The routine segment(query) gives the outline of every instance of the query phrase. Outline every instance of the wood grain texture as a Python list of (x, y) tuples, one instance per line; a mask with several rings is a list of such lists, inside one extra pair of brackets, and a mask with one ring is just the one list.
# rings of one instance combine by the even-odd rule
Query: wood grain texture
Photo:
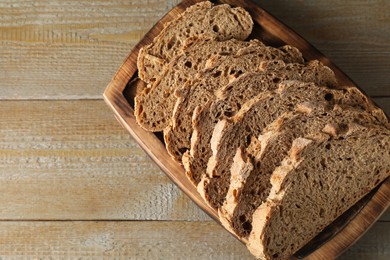
[[(21, 0), (0, 1), (0, 68), (0, 79), (2, 89), (0, 99), (65, 99), (100, 98), (105, 87), (128, 53), (150, 28), (157, 21), (180, 0), (121, 1), (117, 0), (81, 1), (68, 0), (60, 1), (41, 0), (37, 1)], [(370, 95), (379, 96), (390, 96), (389, 70), (390, 64), (389, 18), (390, 6), (389, 1), (377, 0), (342, 1), (332, 0), (309, 1), (289, 0), (266, 0), (257, 2), (310, 41), (328, 56)]]
[[(0, 222), (0, 257), (8, 259), (12, 257), (27, 258), (36, 258), (73, 259), (77, 258), (112, 259), (209, 259), (255, 260), (245, 247), (214, 222), (177, 222), (173, 221), (141, 222), (124, 221), (120, 222), (93, 221), (73, 222), (59, 222), (55, 221), (47, 222), (16, 222), (10, 221), (8, 222)], [(372, 260), (384, 260), (390, 258), (390, 232), (385, 223), (377, 223), (358, 243), (339, 258), (341, 260), (359, 259)]]
[[(123, 222), (0, 222), (0, 257), (12, 256), (47, 257), (72, 259), (83, 257), (98, 259), (110, 259), (118, 257), (122, 259), (235, 259), (253, 259), (243, 244), (239, 243), (222, 228), (213, 222), (194, 223), (178, 222), (128, 222)], [(39, 234), (39, 236), (33, 236), (29, 234)]]
[(209, 218), (202, 212), (171, 182), (160, 171), (115, 120), (112, 114), (103, 101), (0, 101), (0, 182), (0, 219), (82, 219), (181, 220), (208, 220)]
[(62, 99), (101, 98), (101, 94), (114, 73), (133, 46), (138, 42), (149, 28), (176, 4), (179, 0), (123, 1), (104, 0), (96, 1), (79, 1), (69, 0), (61, 1), (41, 0), (35, 1), (21, 0), (0, 1), (0, 74), (1, 90), (0, 99)]

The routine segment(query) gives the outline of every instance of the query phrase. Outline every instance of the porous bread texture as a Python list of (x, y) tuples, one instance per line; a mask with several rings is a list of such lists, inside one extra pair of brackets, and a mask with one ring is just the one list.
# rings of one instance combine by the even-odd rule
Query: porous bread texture
[[(234, 203), (234, 197), (238, 195), (230, 189), (237, 189), (239, 193), (239, 191), (242, 187), (249, 175), (252, 173), (255, 166), (253, 162), (253, 156), (251, 155), (261, 156), (262, 152), (262, 148), (261, 144), (257, 138), (252, 137), (249, 145), (247, 148), (239, 147), (233, 159), (233, 163), (231, 169), (232, 176), (231, 174), (230, 184), (228, 194), (226, 200), (229, 201), (233, 198), (232, 203), (224, 204), (224, 208), (218, 209), (219, 218), (223, 226), (230, 232), (237, 235), (236, 231), (231, 224), (231, 218), (226, 217), (226, 211), (228, 212), (233, 211), (236, 204)], [(246, 237), (242, 237), (238, 236), (243, 242), (247, 242)], [(231, 197), (228, 196), (231, 195)]]
[(203, 106), (198, 106), (194, 111), (192, 118), (192, 125), (193, 131), (190, 146), (190, 150), (183, 155), (182, 162), (185, 168), (187, 175), (194, 184), (198, 184), (203, 174), (205, 174), (207, 163), (212, 154), (210, 142), (214, 127), (218, 121), (224, 118), (233, 116), (241, 107), (245, 102), (264, 91), (277, 89), (279, 82), (287, 79), (294, 80), (300, 80), (304, 82), (313, 82), (319, 85), (334, 87), (337, 85), (335, 76), (332, 70), (317, 61), (311, 61), (307, 64), (293, 63), (286, 63), (280, 60), (265, 61), (261, 63), (261, 71), (246, 73), (241, 76), (229, 84), (215, 91), (217, 100), (210, 102)]
[(176, 99), (174, 94), (175, 90), (181, 87), (199, 71), (205, 69), (207, 61), (215, 55), (220, 55), (222, 59), (226, 56), (234, 54), (242, 48), (254, 45), (265, 48), (264, 44), (257, 40), (253, 40), (248, 42), (240, 41), (233, 39), (222, 41), (217, 41), (212, 38), (205, 38), (194, 37), (187, 39), (180, 55), (176, 56), (164, 69), (164, 70), (155, 82), (151, 83), (143, 92), (135, 97), (135, 116), (138, 124), (146, 130), (155, 132), (160, 131), (169, 126)]
[(287, 63), (303, 63), (302, 55), (296, 48), (289, 46), (285, 46), (281, 48), (276, 48), (265, 46), (255, 46), (253, 45), (239, 50), (235, 55), (227, 56), (223, 59), (217, 56), (210, 60), (208, 69), (199, 73), (194, 80), (187, 82), (184, 87), (176, 91), (177, 100), (174, 109), (172, 117), (172, 125), (164, 130), (164, 138), (168, 153), (176, 160), (181, 160), (183, 153), (190, 148), (191, 135), (193, 130), (191, 120), (195, 106), (203, 105), (210, 101), (215, 100), (214, 92), (246, 72), (259, 71), (263, 61), (272, 60), (281, 60)]
[(336, 104), (340, 104), (358, 107), (370, 111), (373, 109), (364, 102), (363, 97), (355, 94), (355, 88), (349, 87), (342, 89), (330, 89), (326, 87), (320, 87), (312, 83), (305, 83), (297, 81), (283, 81), (275, 92), (261, 94), (247, 102), (235, 116), (219, 121), (215, 126), (211, 140), (212, 155), (209, 160), (207, 167), (207, 176), (203, 176), (201, 181), (198, 185), (198, 190), (201, 194), (212, 207), (217, 208), (222, 206), (228, 190), (230, 178), (230, 169), (234, 155), (238, 147), (248, 145), (251, 136), (258, 136), (265, 127), (283, 113), (297, 109), (314, 109), (317, 107), (332, 107)]
[(230, 84), (218, 89), (215, 93), (217, 100), (212, 104), (212, 108), (211, 114), (217, 119), (219, 119), (221, 114), (230, 117), (236, 113), (246, 101), (260, 93), (264, 89), (264, 85), (271, 85), (275, 86), (280, 82), (287, 80), (299, 80), (303, 82), (312, 82), (318, 85), (325, 86), (332, 88), (337, 88), (337, 81), (334, 72), (328, 67), (317, 60), (310, 61), (306, 64), (292, 63), (286, 63), (280, 60), (262, 62), (260, 73), (252, 73), (247, 75), (243, 75), (240, 84)]
[(341, 124), (339, 133), (335, 136), (320, 134), (297, 138), (293, 143), (288, 155), (272, 174), (271, 179), (272, 188), (266, 201), (255, 212), (253, 216), (253, 228), (249, 237), (248, 248), (255, 256), (261, 259), (286, 259), (293, 254), (371, 190), (390, 175), (390, 133), (387, 128), (378, 126), (364, 127), (357, 124), (351, 124), (346, 127)]
[(214, 6), (211, 2), (205, 1), (189, 7), (175, 19), (164, 25), (164, 29), (153, 39), (152, 43), (142, 48), (139, 52), (137, 62), (139, 77), (147, 83), (155, 81), (162, 71), (164, 66), (170, 62), (170, 60), (178, 54), (186, 38), (194, 36), (201, 36), (210, 37), (222, 41), (234, 38), (240, 40), (246, 39), (252, 31), (253, 26), (253, 22), (249, 13), (242, 8), (238, 7), (234, 8), (226, 4), (218, 5)]
[[(208, 158), (211, 156), (211, 149), (208, 149), (209, 145), (209, 140), (200, 133), (207, 132), (212, 132), (214, 124), (209, 112), (210, 102), (204, 106), (197, 106), (193, 112), (192, 125), (194, 129), (191, 139), (191, 149), (186, 151), (183, 155), (182, 159), (182, 163), (185, 169), (186, 175), (191, 182), (196, 186), (201, 179), (202, 170), (200, 169), (205, 169), (205, 165), (207, 165)], [(201, 126), (206, 126), (206, 128), (200, 127)]]
[(231, 168), (230, 186), (224, 204), (219, 210), (219, 214), (220, 218), (226, 220), (222, 223), (229, 225), (231, 230), (240, 237), (246, 238), (250, 233), (252, 229), (252, 216), (254, 212), (265, 200), (268, 196), (271, 188), (270, 177), (273, 171), (287, 155), (293, 141), (297, 138), (321, 131), (336, 135), (341, 126), (346, 126), (351, 123), (355, 124), (366, 125), (381, 124), (373, 116), (364, 110), (351, 107), (341, 107), (336, 105), (333, 110), (325, 111), (316, 110), (299, 112), (295, 111), (286, 112), (264, 129), (262, 134), (258, 138), (255, 143), (259, 148), (257, 152), (250, 148), (252, 144), (246, 149), (238, 149), (236, 156)]

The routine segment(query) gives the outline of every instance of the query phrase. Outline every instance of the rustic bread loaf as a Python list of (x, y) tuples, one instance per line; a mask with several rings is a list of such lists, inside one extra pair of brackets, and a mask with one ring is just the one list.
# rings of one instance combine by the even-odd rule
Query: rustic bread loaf
[(222, 58), (226, 56), (235, 54), (239, 50), (244, 47), (248, 47), (254, 45), (260, 48), (265, 48), (264, 44), (257, 40), (246, 42), (233, 39), (225, 41), (217, 41), (212, 38), (204, 38), (195, 37), (187, 39), (180, 55), (176, 56), (164, 70), (155, 82), (151, 83), (148, 88), (144, 90), (141, 94), (137, 95), (135, 99), (135, 114), (138, 124), (145, 129), (149, 131), (161, 131), (170, 124), (173, 109), (176, 102), (176, 97), (173, 92), (182, 86), (186, 81), (190, 79), (199, 71), (205, 68), (207, 60), (215, 55), (220, 55)]
[(175, 160), (181, 160), (183, 153), (190, 148), (190, 142), (192, 131), (192, 124), (191, 120), (193, 112), (196, 106), (204, 104), (215, 99), (214, 91), (227, 84), (246, 72), (257, 71), (261, 69), (262, 61), (278, 59), (288, 63), (303, 63), (302, 55), (297, 49), (290, 46), (285, 46), (279, 49), (270, 47), (258, 46), (248, 46), (250, 47), (240, 49), (235, 55), (227, 56), (223, 59), (216, 55), (210, 62), (210, 67), (206, 70), (199, 73), (194, 81), (189, 81), (184, 87), (176, 91), (177, 99), (173, 113), (172, 120), (172, 126), (164, 130), (164, 138), (168, 152)]
[(269, 194), (271, 188), (270, 177), (273, 171), (287, 155), (293, 141), (297, 138), (321, 131), (325, 131), (334, 130), (334, 125), (342, 126), (346, 126), (352, 123), (363, 125), (380, 124), (373, 116), (364, 110), (348, 107), (343, 108), (336, 106), (334, 110), (322, 111), (315, 109), (312, 111), (308, 110), (300, 112), (286, 112), (263, 130), (263, 132), (254, 143), (261, 148), (254, 151), (251, 144), (247, 150), (239, 149), (236, 155), (231, 170), (230, 184), (225, 201), (219, 212), (220, 217), (225, 226), (229, 226), (239, 237), (246, 237), (250, 234), (252, 227), (252, 216), (255, 210), (265, 201)]
[(304, 83), (297, 81), (284, 81), (274, 93), (261, 94), (257, 97), (247, 102), (235, 116), (219, 121), (215, 127), (211, 141), (212, 155), (209, 160), (207, 167), (207, 174), (198, 185), (198, 190), (205, 199), (209, 202), (212, 207), (217, 208), (222, 206), (228, 190), (230, 179), (230, 169), (234, 155), (238, 147), (248, 145), (251, 136), (258, 136), (266, 125), (270, 123), (278, 117), (284, 112), (302, 108), (305, 103), (305, 108), (310, 107), (310, 103), (315, 104), (312, 108), (331, 105), (331, 107), (335, 104), (343, 104), (358, 107), (362, 107), (366, 110), (371, 110), (376, 108), (368, 107), (364, 100), (364, 96), (356, 95), (356, 88), (348, 88), (339, 90), (316, 86), (314, 83)]
[(284, 159), (279, 167), (275, 169), (271, 177), (272, 188), (266, 202), (261, 205), (255, 212), (253, 216), (253, 228), (249, 238), (248, 248), (257, 257), (263, 259), (285, 259), (290, 256), (310, 240), (382, 181), (390, 175), (390, 131), (384, 127), (364, 127), (357, 124), (343, 125), (335, 126), (335, 136), (322, 134), (312, 135), (294, 140), (288, 156)]
[(202, 35), (209, 37), (215, 38), (220, 41), (227, 40), (233, 38), (243, 40), (249, 36), (252, 30), (253, 24), (251, 16), (243, 9), (239, 7), (233, 8), (225, 4), (214, 6), (210, 1), (206, 1), (193, 5), (175, 19), (165, 25), (164, 29), (153, 39), (152, 43), (144, 47), (139, 51), (137, 63), (138, 69), (138, 74), (141, 79), (149, 83), (155, 81), (165, 65), (169, 63), (171, 59), (178, 54), (186, 38)]
[(261, 66), (262, 71), (244, 74), (229, 84), (217, 90), (216, 93), (217, 100), (204, 106), (198, 106), (194, 111), (192, 121), (193, 132), (192, 134), (190, 150), (183, 155), (182, 161), (186, 170), (186, 174), (196, 186), (199, 182), (202, 174), (205, 174), (208, 160), (212, 156), (210, 142), (214, 127), (218, 120), (233, 116), (241, 107), (245, 102), (262, 92), (268, 90), (273, 90), (277, 88), (279, 82), (287, 79), (294, 80), (300, 80), (304, 82), (313, 82), (317, 84), (331, 87), (336, 85), (336, 80), (333, 71), (318, 61), (311, 61), (307, 65), (296, 63), (289, 63), (287, 64), (280, 60), (264, 61)]

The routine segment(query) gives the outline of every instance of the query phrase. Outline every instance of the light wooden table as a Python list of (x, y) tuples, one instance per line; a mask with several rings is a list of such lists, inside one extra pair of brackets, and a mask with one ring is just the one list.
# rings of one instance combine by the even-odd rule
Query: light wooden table
[[(17, 258), (94, 258), (167, 259), (252, 259), (246, 248), (204, 214), (166, 178), (114, 119), (113, 114), (103, 102), (102, 93), (114, 73), (133, 46), (156, 21), (178, 2), (177, 0), (97, 0), (93, 1), (67, 0), (0, 0), (0, 245), (0, 259)], [(300, 1), (292, 0), (263, 0), (261, 5), (301, 34), (335, 62), (390, 114), (390, 1), (374, 0), (339, 1), (335, 0)], [(340, 259), (390, 259), (390, 211), (384, 215), (362, 239), (343, 255)]]

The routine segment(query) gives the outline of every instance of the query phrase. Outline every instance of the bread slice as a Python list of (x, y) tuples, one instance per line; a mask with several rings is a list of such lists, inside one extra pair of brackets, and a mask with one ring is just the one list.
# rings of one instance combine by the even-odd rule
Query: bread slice
[(207, 167), (207, 176), (202, 177), (202, 181), (198, 185), (198, 190), (205, 199), (209, 202), (212, 207), (217, 208), (221, 207), (223, 203), (227, 193), (230, 181), (230, 169), (232, 164), (232, 160), (238, 147), (248, 145), (250, 141), (250, 136), (258, 136), (262, 131), (264, 127), (273, 121), (283, 113), (287, 111), (292, 111), (296, 109), (302, 109), (331, 106), (332, 107), (336, 104), (343, 104), (358, 107), (363, 106), (363, 110), (372, 110), (364, 100), (365, 96), (357, 94), (356, 88), (350, 87), (342, 90), (330, 89), (323, 87), (319, 87), (312, 83), (304, 83), (297, 81), (284, 81), (276, 91), (275, 93), (266, 93), (247, 102), (237, 114), (233, 117), (219, 121), (215, 127), (211, 141), (212, 155), (209, 160)]
[(206, 68), (208, 60), (215, 55), (219, 55), (223, 58), (226, 56), (232, 55), (244, 47), (257, 46), (260, 48), (265, 48), (264, 44), (257, 40), (246, 42), (233, 39), (225, 41), (217, 41), (212, 38), (194, 38), (187, 39), (180, 55), (174, 58), (169, 65), (166, 66), (164, 70), (155, 82), (151, 83), (143, 92), (135, 97), (135, 114), (137, 122), (140, 126), (149, 131), (161, 131), (169, 125), (176, 100), (174, 93), (176, 89), (181, 87), (199, 71)]
[[(219, 215), (223, 224), (240, 237), (246, 238), (250, 234), (252, 227), (252, 216), (255, 210), (265, 201), (269, 194), (271, 188), (270, 177), (273, 171), (287, 155), (293, 141), (297, 138), (321, 131), (336, 135), (340, 127), (352, 124), (369, 125), (380, 124), (372, 115), (363, 110), (349, 107), (343, 108), (336, 106), (335, 109), (329, 111), (309, 110), (301, 112), (286, 112), (263, 130), (263, 132), (248, 149), (239, 148), (235, 156), (231, 171), (230, 184), (224, 204), (219, 210)], [(257, 147), (256, 151), (251, 147)]]
[(164, 66), (170, 62), (170, 60), (178, 54), (186, 38), (203, 35), (203, 36), (214, 38), (220, 41), (227, 40), (233, 38), (243, 40), (249, 36), (252, 30), (253, 24), (251, 16), (243, 9), (239, 7), (233, 8), (226, 4), (218, 5), (214, 6), (211, 2), (206, 1), (194, 5), (188, 8), (180, 15), (175, 19), (165, 25), (164, 29), (153, 39), (152, 43), (144, 47), (139, 51), (137, 63), (138, 69), (138, 74), (141, 79), (149, 83), (155, 81), (157, 77), (162, 71)]
[(198, 106), (194, 111), (192, 121), (193, 132), (192, 134), (190, 150), (185, 153), (182, 159), (187, 175), (196, 186), (199, 182), (202, 174), (205, 174), (208, 160), (212, 154), (210, 144), (211, 137), (216, 123), (221, 119), (233, 116), (241, 107), (245, 102), (262, 92), (268, 90), (275, 90), (278, 86), (278, 82), (288, 79), (293, 80), (300, 80), (304, 82), (313, 82), (317, 84), (332, 87), (336, 86), (336, 79), (332, 70), (317, 61), (311, 61), (307, 64), (291, 63), (287, 64), (280, 60), (274, 60), (261, 63), (262, 71), (244, 74), (229, 84), (215, 91), (217, 100), (204, 106)]
[(196, 80), (189, 82), (181, 89), (176, 91), (177, 99), (173, 113), (172, 119), (173, 125), (164, 131), (164, 137), (167, 149), (172, 158), (177, 160), (181, 160), (183, 153), (190, 148), (190, 142), (192, 131), (192, 124), (191, 120), (193, 112), (196, 106), (215, 100), (214, 92), (246, 72), (259, 71), (263, 61), (272, 60), (281, 60), (288, 63), (303, 63), (302, 55), (296, 48), (289, 46), (285, 46), (280, 49), (269, 47), (250, 46), (242, 49), (233, 56), (226, 56), (224, 60), (216, 55), (215, 59), (210, 61), (210, 68), (201, 72), (196, 76)]
[(182, 163), (185, 169), (186, 175), (191, 182), (196, 186), (200, 182), (202, 174), (205, 171), (208, 159), (212, 154), (209, 145), (210, 138), (204, 137), (203, 134), (205, 131), (210, 137), (213, 130), (212, 126), (215, 125), (213, 120), (210, 116), (210, 102), (205, 105), (196, 107), (193, 113), (192, 121), (192, 125), (194, 130), (191, 139), (191, 149), (185, 152), (182, 157)]
[(266, 202), (261, 205), (255, 212), (253, 216), (253, 228), (249, 237), (248, 248), (259, 259), (286, 259), (294, 253), (321, 231), (334, 220), (390, 175), (390, 131), (384, 127), (365, 127), (355, 124), (342, 125), (338, 128), (336, 136), (320, 134), (294, 140), (288, 156), (284, 159), (279, 167), (275, 169), (271, 177), (272, 188)]
[(262, 62), (262, 70), (260, 75), (253, 74), (242, 77), (240, 84), (229, 84), (217, 90), (216, 95), (217, 99), (212, 106), (211, 114), (216, 118), (219, 118), (218, 115), (224, 115), (231, 116), (235, 114), (246, 101), (260, 93), (264, 89), (264, 85), (276, 85), (280, 82), (286, 80), (299, 80), (303, 82), (312, 82), (318, 85), (331, 87), (332, 88), (337, 88), (337, 81), (333, 71), (328, 67), (317, 60), (310, 61), (306, 64), (292, 63), (287, 64), (282, 61), (275, 61)]

